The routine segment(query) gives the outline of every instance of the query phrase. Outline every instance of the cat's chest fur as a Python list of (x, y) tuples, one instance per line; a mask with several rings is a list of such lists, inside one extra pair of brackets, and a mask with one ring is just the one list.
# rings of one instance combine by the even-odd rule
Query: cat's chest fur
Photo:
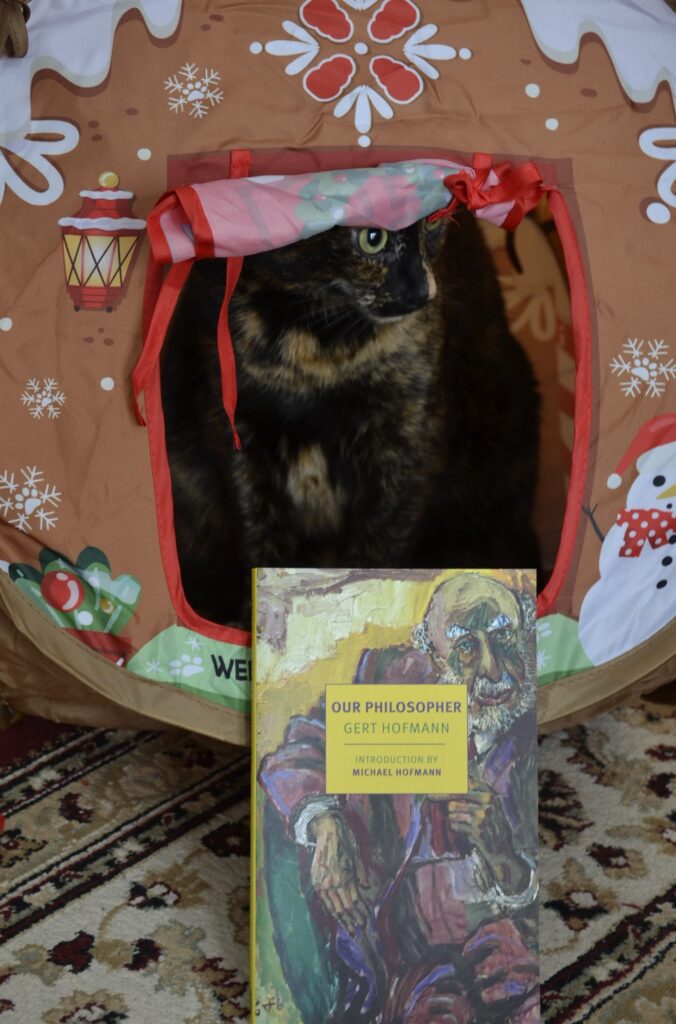
[(430, 441), (438, 432), (439, 410), (431, 408), (442, 340), (439, 311), (431, 306), (397, 323), (379, 325), (356, 343), (348, 333), (327, 343), (307, 328), (295, 324), (281, 330), (256, 311), (256, 298), (243, 288), (232, 311), (231, 323), (238, 360), (239, 398), (238, 423), (244, 446), (232, 466), (236, 478), (249, 476), (248, 451), (257, 465), (263, 448), (269, 464), (259, 485), (277, 490), (277, 498), (290, 502), (296, 531), (309, 537), (339, 537), (348, 529), (351, 500), (377, 485), (388, 460), (406, 459), (405, 448), (415, 447), (419, 455), (418, 467), (409, 469), (411, 484), (421, 488), (431, 465)]
[(286, 478), (286, 491), (297, 514), (302, 520), (308, 534), (327, 534), (336, 533), (342, 526), (347, 499), (346, 490), (340, 483), (332, 478), (328, 459), (320, 443), (313, 443), (300, 447), (289, 460)]

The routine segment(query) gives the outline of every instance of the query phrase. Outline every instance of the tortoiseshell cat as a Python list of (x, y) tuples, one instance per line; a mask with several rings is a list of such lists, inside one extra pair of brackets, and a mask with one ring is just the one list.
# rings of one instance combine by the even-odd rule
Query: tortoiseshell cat
[(163, 395), (181, 573), (187, 600), (200, 613), (213, 621), (247, 624), (250, 566), (488, 567), (537, 565), (537, 545), (530, 521), (536, 475), (538, 401), (530, 362), (508, 331), (498, 284), (480, 231), (472, 216), (461, 212), (452, 223), (422, 221), (402, 231), (339, 228), (273, 252), (247, 257), (229, 311), (236, 357), (239, 395), (236, 419), (243, 449), (236, 452), (223, 408), (215, 330), (224, 289), (225, 263), (217, 260), (196, 263), (178, 308), (162, 358)]

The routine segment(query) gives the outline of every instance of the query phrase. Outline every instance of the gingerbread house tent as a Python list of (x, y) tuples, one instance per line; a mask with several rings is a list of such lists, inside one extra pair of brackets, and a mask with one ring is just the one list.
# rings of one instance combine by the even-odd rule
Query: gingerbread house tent
[[(238, 743), (247, 742), (250, 669), (248, 633), (201, 620), (185, 602), (177, 559), (159, 390), (159, 353), (174, 296), (195, 258), (228, 256), (231, 291), (241, 256), (337, 224), (400, 225), (465, 202), (485, 224), (515, 332), (528, 349), (546, 395), (542, 462), (551, 469), (539, 496), (540, 531), (553, 571), (538, 601), (540, 711), (543, 728), (567, 723), (669, 678), (676, 668), (676, 358), (672, 273), (676, 226), (676, 14), (669, 0), (494, 0), (277, 0), (257, 5), (207, 0), (71, 0), (58, 6), (34, 4), (26, 56), (10, 41), (0, 62), (0, 409), (0, 693), (18, 709), (76, 722), (133, 726), (154, 723), (182, 726)], [(236, 372), (226, 330), (221, 339), (224, 408), (236, 425)], [(252, 201), (272, 232), (251, 229)]]

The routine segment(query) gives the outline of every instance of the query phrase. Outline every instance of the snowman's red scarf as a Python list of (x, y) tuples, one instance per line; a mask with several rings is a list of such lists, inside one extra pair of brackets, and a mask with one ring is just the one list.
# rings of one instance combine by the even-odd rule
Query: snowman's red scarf
[(641, 552), (647, 541), (653, 549), (658, 548), (668, 543), (670, 534), (676, 531), (676, 514), (660, 509), (625, 508), (617, 514), (617, 524), (627, 526), (624, 537), (624, 542), (619, 552), (619, 556), (630, 557), (637, 557)]

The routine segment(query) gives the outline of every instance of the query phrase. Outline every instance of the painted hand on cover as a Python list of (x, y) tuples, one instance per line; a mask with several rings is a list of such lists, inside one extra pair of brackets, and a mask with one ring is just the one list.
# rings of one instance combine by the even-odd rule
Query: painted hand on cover
[(324, 907), (351, 934), (365, 927), (368, 921), (370, 910), (362, 892), (368, 885), (368, 873), (361, 861), (352, 832), (336, 814), (328, 812), (317, 817), (310, 826), (316, 844), (311, 869), (312, 884)]
[(459, 794), (451, 796), (447, 804), (451, 826), (455, 832), (465, 836), (473, 845), (477, 845), (484, 853), (492, 854), (509, 845), (509, 827), (502, 810), (500, 799), (486, 783), (474, 782), (468, 794)]
[(536, 988), (539, 968), (536, 955), (526, 946), (517, 926), (510, 920), (503, 918), (480, 927), (466, 943), (463, 949), (463, 958), (471, 965), (472, 973), (484, 1006), (495, 1007), (532, 991), (532, 996), (506, 1019), (508, 1024), (535, 1024), (539, 1019), (539, 1000)]
[(452, 795), (448, 800), (449, 826), (457, 836), (462, 836), (469, 847), (475, 847), (490, 866), (498, 882), (509, 891), (519, 891), (527, 884), (528, 874), (526, 866), (513, 852), (512, 832), (504, 813), (500, 797), (485, 783), (473, 781), (471, 790), (466, 794)]

